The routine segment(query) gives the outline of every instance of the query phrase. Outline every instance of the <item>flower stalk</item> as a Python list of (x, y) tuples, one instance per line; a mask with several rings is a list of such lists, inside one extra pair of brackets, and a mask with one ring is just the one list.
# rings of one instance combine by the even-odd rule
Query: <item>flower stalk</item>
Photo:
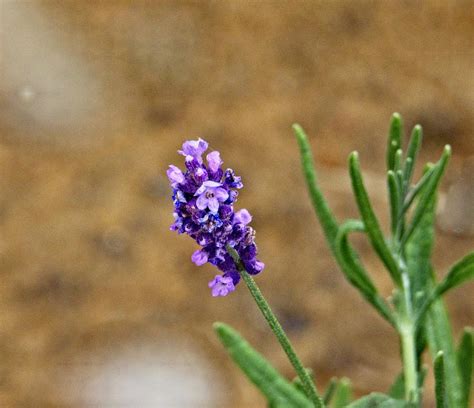
[(302, 383), (304, 389), (307, 396), (312, 402), (316, 408), (323, 408), (324, 406), (321, 398), (318, 393), (316, 387), (309, 374), (296, 354), (292, 346), (290, 341), (268, 303), (261, 292), (254, 279), (248, 274), (243, 265), (237, 252), (232, 247), (227, 247), (228, 252), (232, 256), (241, 277), (247, 286), (252, 296), (263, 315), (294, 368)]

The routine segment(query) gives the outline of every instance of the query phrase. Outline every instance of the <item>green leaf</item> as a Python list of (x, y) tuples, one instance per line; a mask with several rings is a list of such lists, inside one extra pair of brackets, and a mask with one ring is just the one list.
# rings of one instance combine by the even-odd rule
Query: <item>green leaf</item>
[[(401, 177), (403, 174), (402, 167), (403, 155), (403, 151), (402, 149), (398, 149), (395, 154), (394, 161), (394, 168), (393, 170), (395, 173), (396, 174), (400, 173)], [(402, 176), (401, 179), (402, 181)]]
[(387, 161), (387, 170), (395, 170), (395, 160), (396, 152), (401, 148), (403, 128), (402, 130), (402, 121), (401, 117), (398, 113), (394, 113), (392, 116), (390, 125), (388, 141), (386, 163)]
[(384, 394), (380, 393), (372, 393), (346, 406), (346, 408), (409, 408), (411, 405), (405, 401), (397, 399), (394, 399)]
[[(310, 146), (306, 135), (301, 126), (294, 124), (293, 128), (299, 145), (304, 175), (315, 212), (321, 224), (327, 241), (332, 252), (336, 258), (345, 276), (349, 279), (349, 275), (353, 279), (354, 274), (341, 259), (337, 247), (336, 239), (338, 234), (339, 226), (322, 193), (318, 184)], [(382, 313), (383, 317), (389, 321), (394, 326), (393, 318), (390, 315), (390, 311), (381, 297), (377, 295), (373, 300), (376, 305), (377, 310)], [(353, 251), (348, 244), (348, 248), (353, 254)]]
[(462, 393), (463, 407), (469, 407), (470, 393), (472, 382), (472, 378), (474, 362), (473, 363), (474, 355), (474, 332), (472, 328), (465, 328), (465, 329), (456, 353), (457, 361), (461, 376), (463, 395)]
[(406, 213), (415, 199), (419, 194), (423, 190), (430, 180), (433, 174), (435, 167), (435, 165), (429, 162), (425, 167), (423, 174), (421, 178), (416, 185), (411, 188), (406, 195), (402, 210), (402, 214)]
[(365, 225), (360, 220), (349, 220), (340, 226), (336, 239), (337, 259), (345, 276), (350, 283), (359, 290), (363, 297), (388, 321), (393, 325), (396, 325), (390, 309), (384, 300), (378, 293), (371, 279), (359, 259), (355, 251), (350, 246), (348, 242), (348, 234), (351, 232), (365, 232)]
[(469, 280), (474, 278), (474, 252), (467, 255), (450, 268), (450, 270), (447, 275), (440, 284), (436, 287), (436, 293), (440, 296), (449, 290)]
[(319, 186), (314, 166), (314, 162), (310, 144), (304, 131), (300, 125), (294, 123), (293, 129), (299, 145), (303, 170), (307, 186), (314, 209), (323, 229), (326, 239), (332, 251), (335, 253), (335, 240), (338, 230), (338, 224)]
[(391, 252), (386, 243), (378, 222), (369, 200), (367, 192), (364, 185), (360, 169), (360, 166), (357, 152), (353, 152), (349, 158), (349, 167), (353, 190), (356, 200), (367, 234), (372, 245), (389, 272), (392, 278), (397, 285), (401, 286), (401, 276), (396, 262)]
[(330, 381), (325, 391), (323, 396), (323, 400), (325, 405), (329, 405), (331, 401), (337, 386), (338, 382), (337, 378), (333, 377)]
[(243, 339), (239, 333), (229, 326), (223, 323), (214, 323), (214, 329), (222, 343), (234, 361), (248, 377), (266, 397), (270, 403), (272, 407), (305, 408), (313, 407), (311, 402), (289, 382), (283, 377), (278, 372), (262, 355), (255, 350)]
[(433, 303), (427, 313), (425, 321), (425, 328), (427, 335), (428, 344), (432, 355), (436, 356), (439, 351), (444, 351), (444, 363), (447, 398), (450, 407), (468, 408), (463, 403), (463, 386), (461, 376), (457, 362), (451, 326), (447, 312), (442, 299), (436, 299)]
[[(336, 239), (338, 234), (339, 226), (318, 184), (311, 150), (306, 134), (299, 124), (294, 124), (293, 129), (299, 145), (303, 170), (307, 186), (316, 215), (322, 226), (325, 237), (332, 252), (339, 264), (346, 278), (353, 277), (353, 273), (341, 259), (337, 247)], [(379, 297), (375, 301), (377, 304), (377, 311), (385, 310), (382, 314), (393, 326), (393, 320), (390, 315), (388, 307), (384, 306), (384, 301)], [(350, 244), (347, 248), (353, 253)]]
[(400, 201), (401, 193), (400, 189), (395, 173), (390, 169), (387, 174), (387, 181), (389, 196), (389, 200), (391, 216), (391, 225), (392, 235), (395, 236), (398, 228), (399, 218), (401, 214), (400, 211)]
[(423, 297), (419, 299), (416, 298), (412, 300), (415, 305), (415, 309), (419, 309), (420, 306), (431, 291), (432, 272), (431, 259), (434, 243), (434, 229), (436, 205), (436, 194), (426, 206), (423, 216), (420, 220), (418, 229), (414, 233), (412, 238), (405, 246), (405, 252), (408, 274), (409, 274), (412, 293), (423, 293)]
[(331, 406), (331, 408), (345, 408), (350, 402), (352, 398), (352, 384), (348, 378), (342, 377), (338, 382), (334, 395)]
[[(431, 262), (431, 258), (434, 241), (434, 226), (436, 207), (436, 194), (432, 194), (425, 206), (425, 211), (412, 237), (406, 244), (405, 251), (407, 262), (407, 266), (411, 282), (413, 293), (424, 293), (423, 299), (413, 299), (419, 314), (426, 305), (429, 294), (433, 292), (435, 285), (435, 278)], [(454, 344), (451, 327), (447, 311), (442, 299), (437, 299), (432, 303), (430, 308), (426, 310), (426, 318), (418, 317), (418, 324), (423, 324), (419, 329), (421, 334), (425, 333), (426, 340), (432, 356), (436, 356), (440, 350), (444, 350), (447, 388), (448, 399), (451, 407), (468, 408), (462, 405), (462, 385), (455, 355)], [(418, 354), (424, 347), (423, 336), (418, 336), (417, 343)], [(428, 188), (427, 184), (423, 189), (423, 195)], [(428, 169), (425, 175), (431, 170)]]
[(404, 184), (403, 189), (406, 193), (411, 182), (416, 161), (419, 151), (421, 147), (422, 137), (422, 129), (420, 125), (417, 125), (413, 128), (407, 151), (407, 156), (404, 167), (403, 172), (403, 180)]
[(422, 195), (413, 215), (412, 220), (402, 238), (402, 243), (406, 243), (408, 241), (420, 222), (424, 215), (426, 210), (436, 193), (438, 186), (447, 164), (451, 155), (451, 149), (449, 145), (447, 145), (444, 150), (441, 158), (434, 168), (432, 177), (430, 177), (424, 189), (423, 195)]
[(399, 373), (391, 387), (389, 391), (389, 396), (396, 399), (403, 399), (405, 394), (405, 384), (403, 371)]
[(436, 401), (436, 408), (447, 408), (446, 388), (444, 366), (444, 355), (442, 351), (439, 351), (434, 360), (435, 389)]

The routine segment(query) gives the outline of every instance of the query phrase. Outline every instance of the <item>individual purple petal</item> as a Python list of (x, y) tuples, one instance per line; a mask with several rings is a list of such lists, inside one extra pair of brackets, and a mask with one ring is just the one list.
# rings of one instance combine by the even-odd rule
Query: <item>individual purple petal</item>
[(215, 187), (217, 188), (213, 188), (212, 191), (215, 197), (221, 202), (223, 202), (227, 200), (229, 196), (229, 194), (224, 188), (220, 187)]
[(196, 206), (201, 210), (205, 210), (208, 206), (208, 198), (204, 195), (206, 194), (202, 194), (197, 198), (196, 202)]
[(238, 211), (237, 211), (234, 216), (234, 223), (241, 223), (245, 225), (249, 224), (251, 222), (252, 218), (251, 214), (246, 209), (242, 209)]
[(178, 183), (180, 184), (184, 182), (185, 181), (185, 177), (183, 173), (178, 167), (173, 165), (169, 165), (169, 167), (167, 171), (167, 175), (171, 183), (174, 184)]
[(208, 261), (208, 255), (206, 251), (201, 249), (202, 250), (196, 250), (193, 254), (191, 260), (198, 266), (200, 266), (204, 264)]
[(206, 157), (208, 164), (209, 169), (214, 173), (218, 171), (223, 162), (220, 157), (220, 153), (218, 151), (214, 151), (210, 153), (206, 156)]
[(235, 290), (235, 286), (231, 277), (227, 276), (216, 275), (214, 279), (210, 281), (208, 285), (211, 291), (213, 297), (221, 296), (225, 296), (229, 293)]
[(210, 210), (214, 213), (217, 213), (219, 208), (219, 202), (217, 198), (218, 197), (212, 197), (207, 199), (207, 205)]

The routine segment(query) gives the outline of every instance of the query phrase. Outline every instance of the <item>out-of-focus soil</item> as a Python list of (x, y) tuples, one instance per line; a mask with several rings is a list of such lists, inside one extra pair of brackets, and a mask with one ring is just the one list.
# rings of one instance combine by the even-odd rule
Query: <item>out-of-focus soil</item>
[[(211, 266), (196, 267), (189, 259), (195, 247), (191, 241), (168, 231), (172, 209), (165, 169), (182, 158), (175, 153), (185, 139), (201, 136), (222, 153), (225, 165), (233, 167), (245, 183), (238, 205), (250, 209), (265, 270), (257, 279), (305, 363), (314, 370), (320, 389), (334, 376), (349, 376), (357, 394), (386, 390), (400, 369), (397, 337), (346, 282), (332, 260), (310, 206), (299, 167), (298, 151), (289, 127), (299, 121), (310, 135), (323, 187), (339, 218), (357, 217), (344, 168), (349, 151), (359, 150), (376, 211), (387, 226), (384, 172), (385, 137), (390, 114), (397, 109), (404, 116), (407, 130), (418, 121), (425, 127), (425, 146), (420, 160), (436, 160), (445, 142), (453, 145), (454, 155), (444, 186), (454, 181), (474, 149), (473, 9), (469, 2), (272, 1), (186, 2), (1, 2), (0, 148), (0, 407), (89, 406), (79, 398), (68, 400), (65, 382), (79, 391), (84, 384), (68, 378), (75, 361), (92, 363), (105, 352), (120, 353), (120, 345), (138, 342), (159, 343), (175, 337), (194, 344), (216, 374), (216, 407), (264, 407), (263, 399), (232, 364), (211, 332), (215, 320), (231, 323), (290, 378), (294, 374), (243, 285), (228, 298), (211, 298), (206, 285), (215, 272)], [(440, 276), (452, 262), (474, 248), (474, 237), (455, 234), (447, 222), (437, 241), (435, 265)], [(446, 298), (456, 331), (474, 321), (471, 283)], [(363, 239), (357, 245), (382, 292), (389, 296), (392, 284)], [(464, 175), (470, 186), (466, 197), (472, 197), (472, 180)], [(474, 222), (470, 213), (465, 222)]]

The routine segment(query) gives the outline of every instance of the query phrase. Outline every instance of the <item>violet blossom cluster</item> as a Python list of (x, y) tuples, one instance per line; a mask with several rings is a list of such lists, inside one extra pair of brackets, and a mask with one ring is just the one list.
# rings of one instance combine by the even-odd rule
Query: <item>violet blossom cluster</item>
[(249, 212), (245, 208), (235, 212), (233, 205), (237, 199), (239, 189), (243, 187), (240, 177), (236, 176), (232, 169), (222, 170), (222, 162), (219, 151), (212, 151), (206, 155), (206, 163), (202, 157), (208, 148), (208, 143), (201, 138), (197, 140), (186, 141), (178, 152), (185, 157), (185, 172), (173, 165), (168, 166), (167, 174), (173, 190), (172, 197), (174, 205), (174, 215), (175, 220), (169, 229), (182, 233), (186, 233), (202, 247), (193, 253), (191, 258), (194, 263), (199, 266), (208, 262), (216, 266), (223, 273), (216, 276), (208, 285), (211, 289), (212, 296), (224, 296), (233, 291), (240, 280), (240, 276), (235, 263), (227, 250), (228, 245), (236, 250), (247, 272), (254, 275), (262, 271), (265, 264), (257, 259), (257, 248), (255, 242), (255, 231), (249, 225), (252, 218)]

